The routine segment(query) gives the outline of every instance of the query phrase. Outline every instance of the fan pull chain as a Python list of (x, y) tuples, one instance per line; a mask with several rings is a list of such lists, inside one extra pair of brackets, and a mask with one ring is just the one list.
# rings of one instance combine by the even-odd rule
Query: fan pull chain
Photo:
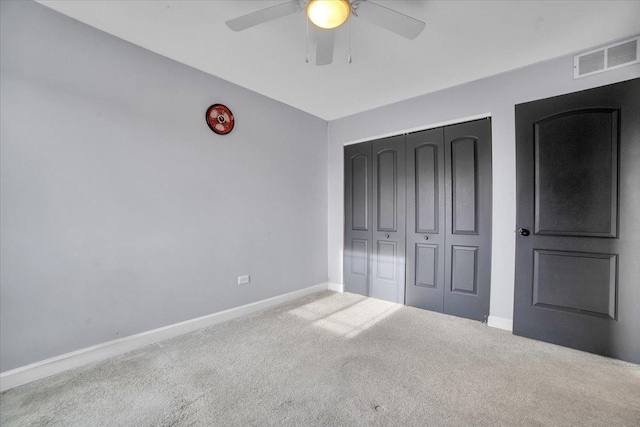
[(352, 20), (350, 16), (348, 24), (348, 62), (350, 65), (352, 61), (351, 50), (351, 22)]
[(309, 19), (307, 15), (306, 22), (306, 38), (305, 55), (305, 59), (306, 63), (309, 63)]

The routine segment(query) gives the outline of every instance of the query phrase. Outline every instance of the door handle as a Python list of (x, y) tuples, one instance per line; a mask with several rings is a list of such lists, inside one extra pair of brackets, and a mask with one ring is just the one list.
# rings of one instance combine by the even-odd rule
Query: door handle
[(389, 234), (385, 234), (385, 238), (389, 239), (390, 237), (390, 235)]
[(525, 237), (530, 235), (530, 231), (528, 229), (524, 228), (520, 228), (518, 232), (519, 232), (519, 234)]
[(428, 240), (429, 238), (429, 236), (424, 236), (424, 240)]

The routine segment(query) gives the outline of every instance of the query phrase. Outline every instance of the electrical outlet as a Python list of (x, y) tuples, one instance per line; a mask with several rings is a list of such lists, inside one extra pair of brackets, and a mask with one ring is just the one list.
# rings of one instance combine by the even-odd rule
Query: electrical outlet
[(245, 275), (241, 276), (238, 276), (238, 280), (237, 281), (238, 285), (241, 285), (250, 283), (250, 275)]

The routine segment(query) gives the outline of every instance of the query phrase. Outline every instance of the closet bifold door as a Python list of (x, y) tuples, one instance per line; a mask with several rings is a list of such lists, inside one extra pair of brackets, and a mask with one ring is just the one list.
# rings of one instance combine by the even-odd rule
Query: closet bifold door
[(404, 303), (405, 274), (405, 225), (406, 217), (405, 194), (406, 190), (405, 175), (405, 135), (373, 141), (373, 222), (374, 226), (373, 235), (371, 282), (371, 289), (370, 296), (377, 298), (399, 303)]
[(476, 121), (444, 127), (446, 202), (445, 269), (444, 306), (445, 313), (486, 322), (489, 312), (491, 247), (491, 123), (489, 118)]
[(360, 294), (366, 296), (370, 296), (370, 261), (372, 252), (373, 220), (371, 213), (373, 200), (372, 195), (373, 188), (372, 181), (373, 174), (372, 149), (372, 142), (353, 145), (344, 147), (345, 183), (344, 200), (345, 214), (344, 253), (343, 251), (344, 281), (345, 291)]
[(406, 304), (415, 307), (442, 312), (444, 301), (445, 255), (445, 201), (444, 132), (443, 127), (410, 134), (406, 137), (407, 228), (406, 233)]

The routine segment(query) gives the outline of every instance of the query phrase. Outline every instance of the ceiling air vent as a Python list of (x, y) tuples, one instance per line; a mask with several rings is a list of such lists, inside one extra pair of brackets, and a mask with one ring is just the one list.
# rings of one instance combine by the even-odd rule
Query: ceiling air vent
[(640, 36), (635, 38), (616, 43), (594, 50), (574, 56), (574, 79), (584, 77), (613, 69), (622, 67), (640, 62)]

